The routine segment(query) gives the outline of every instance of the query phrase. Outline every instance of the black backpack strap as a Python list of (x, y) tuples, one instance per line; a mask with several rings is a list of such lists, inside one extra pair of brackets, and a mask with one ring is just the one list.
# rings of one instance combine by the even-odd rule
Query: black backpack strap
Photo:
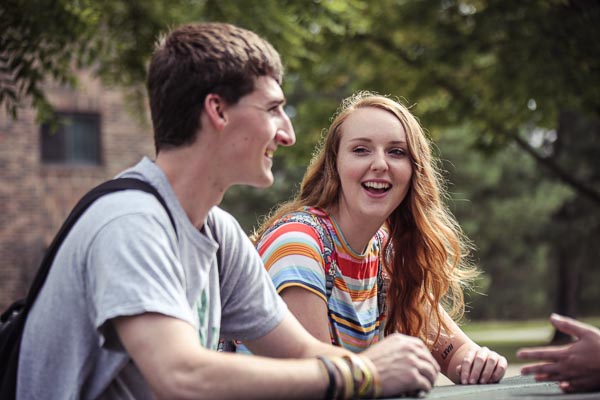
[(132, 178), (120, 178), (105, 182), (96, 187), (89, 192), (78, 202), (65, 221), (46, 252), (40, 267), (29, 290), (27, 297), (16, 302), (3, 313), (0, 319), (0, 356), (2, 360), (0, 367), (0, 398), (9, 400), (15, 398), (19, 355), (21, 342), (27, 316), (45, 282), (57, 251), (74, 224), (95, 200), (102, 196), (113, 192), (130, 189), (143, 191), (154, 195), (163, 206), (168, 215), (177, 235), (177, 230), (171, 213), (162, 197), (153, 186), (146, 182)]

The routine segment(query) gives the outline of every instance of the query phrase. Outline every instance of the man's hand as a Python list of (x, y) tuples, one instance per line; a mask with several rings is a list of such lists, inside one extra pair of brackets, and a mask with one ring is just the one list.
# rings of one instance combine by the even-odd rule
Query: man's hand
[(552, 314), (551, 323), (560, 331), (576, 337), (576, 341), (568, 345), (530, 348), (522, 349), (517, 352), (518, 358), (526, 360), (542, 360), (545, 361), (521, 368), (521, 374), (534, 374), (537, 381), (559, 381), (561, 389), (565, 392), (582, 392), (600, 390), (600, 330), (596, 328), (570, 318)]
[(393, 334), (376, 344), (361, 353), (372, 361), (376, 368), (381, 379), (384, 397), (406, 393), (417, 393), (421, 391), (430, 391), (440, 371), (440, 367), (431, 354), (429, 350), (420, 339), (400, 334)]

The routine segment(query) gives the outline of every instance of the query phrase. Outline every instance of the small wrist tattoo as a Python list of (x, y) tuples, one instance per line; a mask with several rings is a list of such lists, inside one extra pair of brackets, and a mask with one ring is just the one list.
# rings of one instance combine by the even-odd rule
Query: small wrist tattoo
[(453, 346), (451, 343), (443, 352), (441, 356), (443, 360), (445, 360), (451, 352), (453, 350)]

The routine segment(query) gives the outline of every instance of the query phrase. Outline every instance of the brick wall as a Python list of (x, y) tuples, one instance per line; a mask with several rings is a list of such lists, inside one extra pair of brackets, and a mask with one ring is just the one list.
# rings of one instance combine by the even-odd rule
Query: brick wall
[(154, 158), (154, 149), (150, 123), (142, 118), (131, 113), (121, 91), (106, 88), (86, 73), (80, 73), (80, 86), (75, 90), (55, 85), (47, 85), (46, 94), (57, 111), (98, 112), (101, 117), (102, 166), (78, 166), (72, 167), (42, 164), (40, 157), (40, 126), (35, 120), (35, 111), (30, 108), (24, 108), (19, 111), (18, 119), (14, 120), (0, 108), (0, 310), (4, 310), (13, 300), (24, 296), (35, 273), (45, 250), (69, 212), (82, 195), (95, 185), (137, 162), (144, 155)]

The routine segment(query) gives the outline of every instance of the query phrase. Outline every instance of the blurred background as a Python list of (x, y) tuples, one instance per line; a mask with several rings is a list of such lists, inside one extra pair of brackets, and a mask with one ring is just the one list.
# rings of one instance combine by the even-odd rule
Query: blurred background
[(294, 195), (313, 151), (341, 100), (356, 90), (370, 90), (400, 98), (418, 118), (433, 141), (447, 180), (448, 204), (477, 248), (475, 259), (483, 273), (467, 296), (466, 330), (482, 343), (510, 352), (519, 345), (543, 343), (554, 338), (546, 317), (554, 311), (598, 324), (600, 290), (600, 2), (594, 0), (342, 0), (3, 0), (0, 5), (0, 307), (24, 294), (45, 249), (76, 200), (91, 187), (138, 161), (142, 155), (155, 156), (143, 87), (148, 60), (158, 36), (181, 23), (199, 21), (225, 21), (253, 30), (271, 42), (281, 55), (286, 68), (284, 90), (288, 99), (287, 111), (297, 131), (297, 145), (276, 152), (274, 187), (264, 190), (236, 187), (227, 194), (222, 206), (236, 216), (248, 234), (274, 205)]

